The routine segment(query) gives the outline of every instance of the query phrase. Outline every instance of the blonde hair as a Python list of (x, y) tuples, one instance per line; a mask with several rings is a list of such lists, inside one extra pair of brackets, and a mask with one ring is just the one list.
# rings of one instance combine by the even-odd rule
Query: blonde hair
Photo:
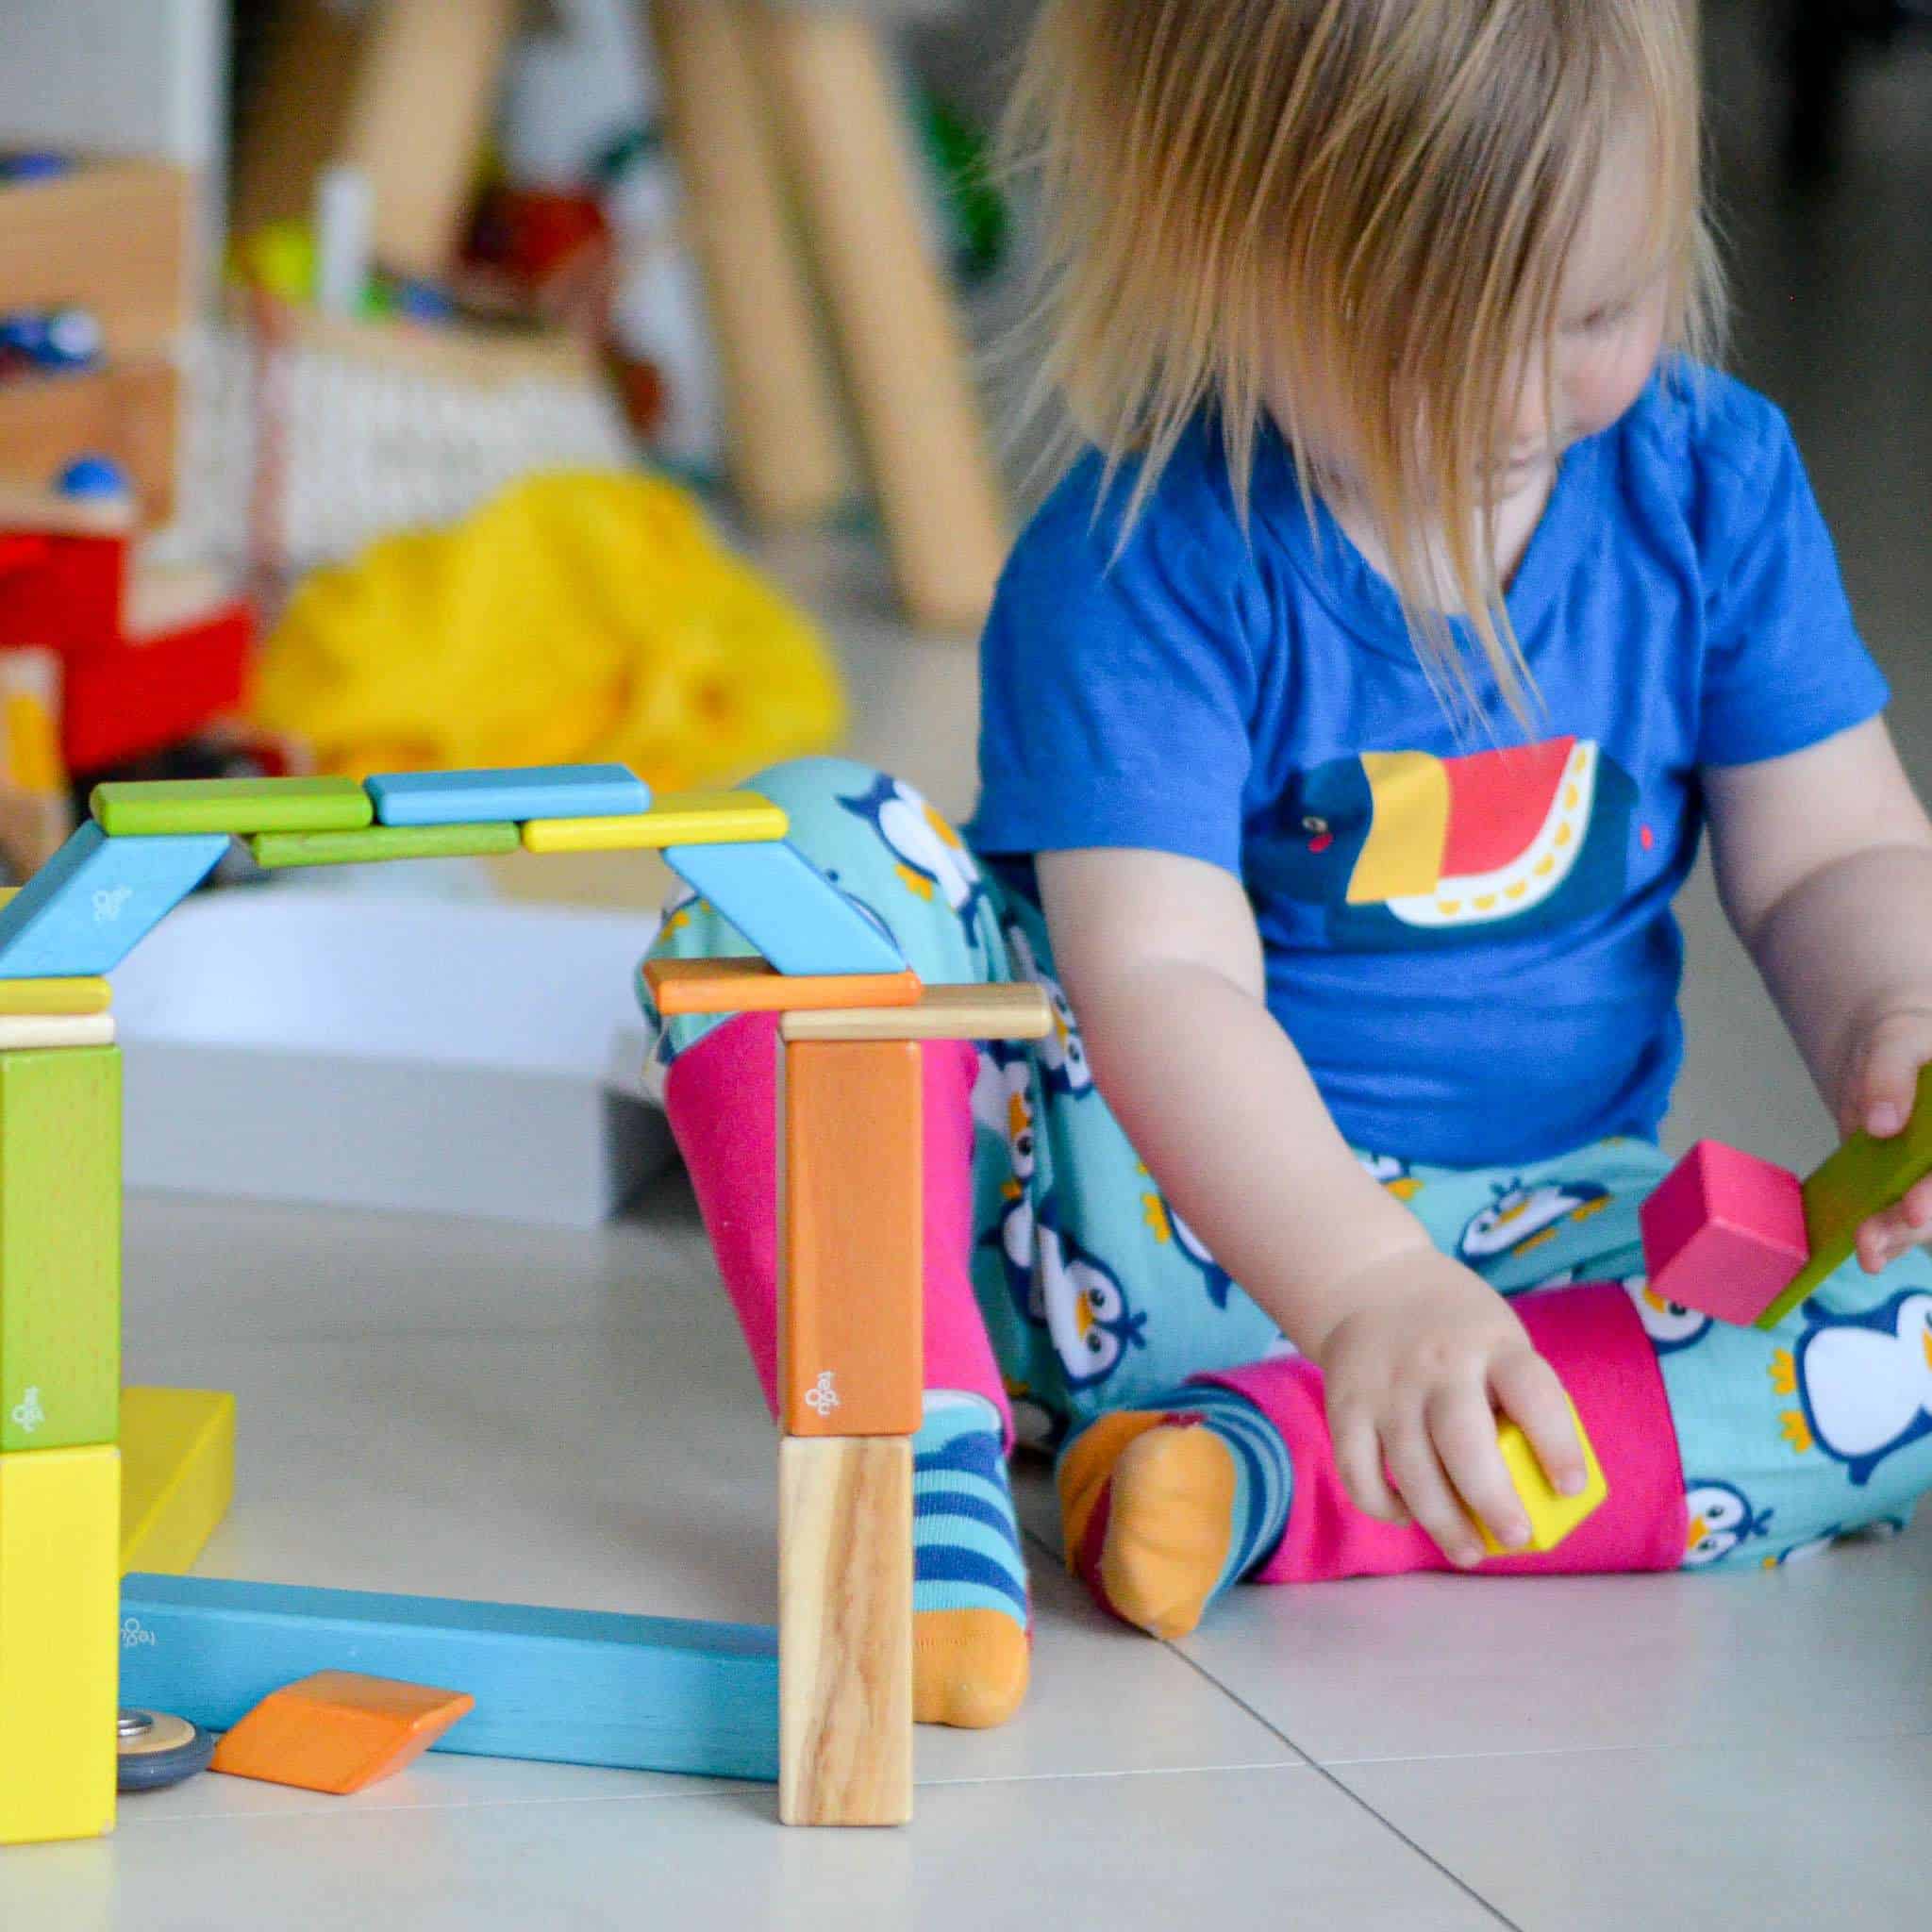
[[(1042, 199), (1035, 404), (1058, 394), (1071, 420), (1058, 455), (1090, 441), (1106, 454), (1108, 488), (1130, 458), (1140, 465), (1124, 528), (1130, 528), (1193, 418), (1217, 413), (1242, 520), (1266, 395), (1279, 402), (1306, 498), (1319, 494), (1295, 399), (1332, 394), (1346, 407), (1368, 513), (1383, 541), (1422, 660), (1452, 710), (1482, 714), (1441, 605), (1452, 595), (1467, 613), (1508, 706), (1524, 724), (1528, 674), (1504, 608), (1489, 516), (1503, 425), (1523, 369), (1551, 366), (1563, 270), (1611, 143), (1636, 114), (1656, 169), (1651, 242), (1671, 282), (1666, 348), (1694, 362), (1715, 355), (1724, 316), (1722, 279), (1705, 202), (1697, 0), (1043, 0), (1007, 127), (1008, 162), (1038, 176)], [(1433, 505), (1449, 570), (1447, 583), (1414, 533), (1418, 505)]]

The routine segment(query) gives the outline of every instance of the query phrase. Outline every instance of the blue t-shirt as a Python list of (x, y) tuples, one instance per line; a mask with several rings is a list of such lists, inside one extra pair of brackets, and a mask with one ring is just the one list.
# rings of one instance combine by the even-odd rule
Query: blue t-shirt
[(982, 792), (971, 836), (989, 857), (1091, 847), (1155, 848), (1223, 866), (1245, 882), (1265, 948), (1269, 1007), (1302, 1053), (1344, 1136), (1358, 1148), (1435, 1164), (1497, 1164), (1556, 1156), (1608, 1134), (1657, 1135), (1680, 1059), (1682, 941), (1671, 904), (1692, 864), (1704, 823), (1699, 768), (1772, 759), (1854, 726), (1884, 708), (1889, 689), (1857, 637), (1829, 538), (1784, 418), (1768, 402), (1728, 377), (1657, 379), (1621, 422), (1569, 452), (1508, 596), (1508, 611), (1546, 708), (1525, 743), (1484, 667), (1475, 683), (1501, 750), (1460, 741), (1418, 660), (1394, 593), (1319, 504), (1311, 522), (1283, 442), (1263, 438), (1244, 535), (1213, 424), (1196, 425), (1116, 558), (1131, 472), (1102, 502), (1099, 458), (1079, 463), (1023, 535), (1005, 573), (983, 644)]

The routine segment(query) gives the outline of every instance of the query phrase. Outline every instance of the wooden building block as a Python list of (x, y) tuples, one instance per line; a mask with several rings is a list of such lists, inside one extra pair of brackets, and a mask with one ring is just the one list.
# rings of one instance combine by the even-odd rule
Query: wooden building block
[(1808, 1257), (1803, 1189), (1796, 1174), (1721, 1142), (1697, 1142), (1641, 1206), (1640, 1215), (1650, 1290), (1665, 1300), (1738, 1325), (1751, 1325), (1788, 1287)]
[(579, 819), (588, 816), (639, 816), (651, 808), (650, 789), (624, 764), (598, 764), (376, 774), (365, 781), (377, 818), (382, 824), (397, 826)]
[(417, 826), (374, 825), (361, 831), (259, 834), (248, 841), (256, 861), (266, 870), (457, 857), (502, 855), (519, 849), (518, 827), (514, 823), (498, 824), (451, 824)]
[[(1575, 1425), (1584, 1449), (1589, 1479), (1584, 1493), (1574, 1497), (1561, 1495), (1549, 1482), (1530, 1442), (1518, 1424), (1506, 1419), (1498, 1428), (1498, 1445), (1532, 1527), (1528, 1549), (1542, 1553), (1557, 1547), (1608, 1499), (1607, 1481), (1579, 1416)], [(1476, 1524), (1486, 1550), (1492, 1556), (1524, 1554), (1505, 1548), (1477, 1518)]]
[(0, 1463), (8, 1453), (111, 1443), (117, 1440), (120, 1390), (121, 1059), (112, 1046), (0, 1052)]
[(1033, 1040), (1045, 1038), (1052, 1030), (1053, 1015), (1045, 991), (1030, 983), (926, 987), (916, 1002), (900, 1009), (879, 1010), (886, 1003), (873, 1002), (832, 1009), (787, 1011), (781, 1029), (785, 1041), (990, 1040)]
[(99, 645), (67, 660), (62, 724), (62, 752), (71, 769), (79, 774), (99, 772), (176, 745), (244, 702), (255, 619), (248, 604), (233, 599), (222, 608), (167, 631)]
[(778, 1756), (777, 1634), (768, 1627), (687, 1622), (588, 1611), (307, 1589), (198, 1576), (127, 1576), (122, 1591), (124, 1702), (179, 1714), (210, 1729), (227, 1730), (273, 1691), (298, 1677), (348, 1663), (380, 1675), (460, 1686), (476, 1699), (476, 1709), (435, 1747), (455, 1753), (765, 1780), (776, 1778)]
[(88, 1015), (0, 1015), (0, 1051), (109, 1046), (116, 1042), (116, 1024), (110, 1013)]
[(0, 385), (0, 478), (31, 485), (42, 484), (81, 451), (110, 457), (128, 475), (143, 525), (164, 525), (174, 514), (177, 424), (180, 410), (179, 376), (172, 363), (158, 360), (109, 364), (98, 370), (15, 377)]
[(1920, 1073), (1911, 1117), (1901, 1135), (1882, 1141), (1861, 1131), (1853, 1135), (1802, 1184), (1809, 1258), (1786, 1289), (1757, 1320), (1759, 1329), (1775, 1328), (1855, 1253), (1857, 1229), (1872, 1214), (1896, 1204), (1932, 1166), (1932, 1065)]
[(645, 962), (644, 978), (660, 1015), (767, 1011), (790, 1012), (858, 1002), (868, 1008), (909, 1008), (919, 998), (923, 984), (910, 969), (896, 974), (786, 975), (760, 958), (655, 959)]
[(664, 860), (781, 973), (811, 976), (854, 974), (900, 974), (908, 964), (891, 939), (788, 841), (749, 844), (675, 845), (664, 849)]
[(664, 848), (670, 845), (763, 842), (784, 839), (790, 821), (783, 808), (748, 791), (666, 793), (657, 799), (649, 811), (640, 815), (544, 820), (525, 824), (523, 837), (525, 849), (537, 854)]
[(352, 778), (321, 776), (208, 779), (104, 783), (93, 787), (89, 803), (95, 820), (112, 836), (147, 836), (188, 833), (254, 834), (258, 833), (358, 829), (371, 824), (375, 813), (368, 792)]
[(779, 1381), (781, 1427), (791, 1437), (909, 1437), (921, 1425), (924, 1393), (923, 1061), (917, 1042), (811, 1042), (781, 1048), (780, 1164), (781, 1316)]
[(0, 1845), (92, 1837), (112, 1829), (115, 1812), (117, 1675), (119, 1644), (116, 1551), (120, 1480), (117, 1451), (109, 1445), (0, 1456)]
[(0, 911), (0, 978), (97, 975), (110, 972), (212, 869), (229, 847), (225, 835), (111, 840), (97, 824), (82, 824), (55, 857)]
[(230, 1507), (234, 1480), (236, 1404), (231, 1392), (131, 1386), (121, 1392), (122, 1501), (119, 1571), (179, 1574), (192, 1566)]
[(15, 1017), (39, 1015), (85, 1016), (105, 1014), (110, 1010), (111, 991), (109, 981), (97, 975), (61, 978), (20, 979), (0, 980), (0, 1016)]
[(912, 1812), (912, 1447), (908, 1440), (786, 1440), (780, 1446), (780, 1814), (783, 1824), (801, 1825), (890, 1825), (907, 1823)]
[(471, 1694), (361, 1674), (333, 1670), (315, 1673), (270, 1694), (220, 1740), (208, 1767), (214, 1772), (337, 1794), (356, 1792), (406, 1768), (475, 1707)]

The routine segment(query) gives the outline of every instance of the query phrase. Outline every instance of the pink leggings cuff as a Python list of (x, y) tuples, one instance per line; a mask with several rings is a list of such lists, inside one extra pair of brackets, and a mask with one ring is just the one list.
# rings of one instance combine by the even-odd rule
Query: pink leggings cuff
[[(1504, 1574), (1658, 1571), (1679, 1568), (1686, 1555), (1687, 1509), (1677, 1441), (1656, 1356), (1626, 1293), (1617, 1284), (1589, 1284), (1533, 1293), (1513, 1303), (1535, 1345), (1556, 1369), (1576, 1407), (1605, 1471), (1609, 1499), (1557, 1549), (1490, 1559), (1480, 1574)], [(1417, 1524), (1391, 1525), (1361, 1513), (1347, 1497), (1337, 1471), (1325, 1414), (1322, 1374), (1307, 1359), (1291, 1357), (1197, 1379), (1227, 1388), (1254, 1402), (1275, 1424), (1289, 1452), (1293, 1476), (1289, 1523), (1280, 1546), (1256, 1576), (1266, 1583), (1300, 1582), (1453, 1568), (1433, 1541)]]

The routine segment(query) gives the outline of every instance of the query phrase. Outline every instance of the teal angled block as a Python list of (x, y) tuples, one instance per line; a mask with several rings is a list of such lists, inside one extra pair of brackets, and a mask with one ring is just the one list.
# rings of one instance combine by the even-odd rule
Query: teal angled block
[(623, 764), (601, 764), (379, 774), (365, 780), (379, 823), (395, 826), (637, 815), (650, 809), (650, 789)]
[(799, 975), (900, 973), (908, 964), (891, 936), (786, 841), (754, 843), (668, 847), (662, 856), (671, 868), (731, 924), (779, 973)]
[(773, 1628), (179, 1576), (130, 1574), (122, 1581), (121, 1704), (163, 1709), (211, 1729), (227, 1730), (272, 1691), (320, 1670), (344, 1670), (469, 1691), (476, 1706), (432, 1747), (454, 1753), (770, 1781), (776, 1777), (778, 1748), (777, 1637)]
[(204, 879), (229, 848), (226, 834), (112, 838), (92, 820), (80, 825), (61, 848), (0, 911), (0, 978), (56, 977), (103, 974), (109, 972)]

